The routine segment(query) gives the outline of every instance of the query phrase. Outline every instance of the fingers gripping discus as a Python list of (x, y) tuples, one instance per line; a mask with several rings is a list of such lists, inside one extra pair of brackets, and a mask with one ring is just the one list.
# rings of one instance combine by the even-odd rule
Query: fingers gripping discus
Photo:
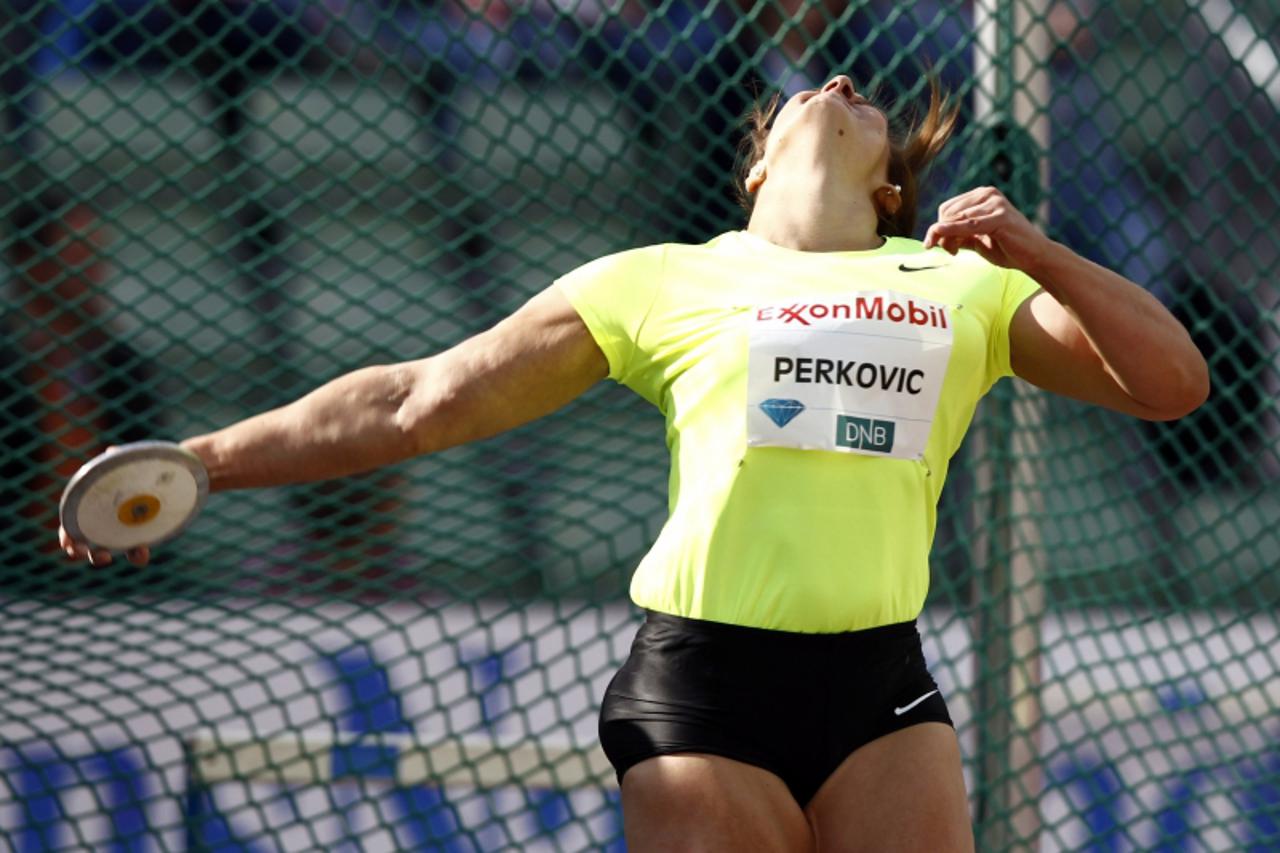
[(61, 523), (72, 539), (96, 547), (118, 551), (165, 541), (176, 536), (191, 523), (205, 502), (209, 489), (207, 472), (197, 456), (173, 442), (146, 441), (122, 445), (100, 455), (82, 467), (68, 482), (60, 502)]

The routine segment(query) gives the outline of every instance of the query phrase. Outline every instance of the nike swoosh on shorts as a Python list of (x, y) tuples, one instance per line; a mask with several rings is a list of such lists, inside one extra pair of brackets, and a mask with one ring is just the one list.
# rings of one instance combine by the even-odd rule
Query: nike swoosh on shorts
[(908, 712), (935, 694), (939, 692), (937, 689), (934, 689), (916, 699), (903, 707), (894, 707), (894, 714), (900, 716)]

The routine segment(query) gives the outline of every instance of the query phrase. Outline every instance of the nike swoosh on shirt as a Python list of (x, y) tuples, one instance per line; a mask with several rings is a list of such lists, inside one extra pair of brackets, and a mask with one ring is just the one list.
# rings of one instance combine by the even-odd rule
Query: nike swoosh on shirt
[(900, 263), (898, 270), (904, 272), (915, 272), (938, 269), (946, 265), (940, 265), (917, 267), (911, 267)]
[(894, 714), (900, 716), (908, 712), (935, 694), (939, 692), (936, 688), (911, 702), (904, 707), (894, 707)]

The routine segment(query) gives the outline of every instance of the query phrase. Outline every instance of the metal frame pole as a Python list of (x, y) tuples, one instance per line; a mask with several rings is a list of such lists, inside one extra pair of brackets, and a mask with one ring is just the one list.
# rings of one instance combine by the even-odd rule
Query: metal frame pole
[[(1040, 688), (1040, 626), (1045, 604), (1043, 581), (1034, 557), (1040, 537), (1035, 521), (1040, 503), (1034, 467), (1046, 423), (1043, 395), (1028, 386), (1016, 384), (996, 397), (996, 422), (989, 434), (987, 485), (992, 496), (990, 522), (994, 527), (981, 554), (975, 555), (981, 604), (975, 612), (975, 711), (978, 734), (975, 824), (979, 850), (1038, 849), (1041, 829), (1039, 802), (1043, 779), (1039, 758)], [(1028, 133), (1038, 152), (1036, 166), (1041, 200), (1035, 210), (1024, 211), (1042, 226), (1047, 223), (1049, 78), (1050, 40), (1046, 19), (1050, 0), (975, 0), (974, 122), (993, 133), (1001, 120)]]

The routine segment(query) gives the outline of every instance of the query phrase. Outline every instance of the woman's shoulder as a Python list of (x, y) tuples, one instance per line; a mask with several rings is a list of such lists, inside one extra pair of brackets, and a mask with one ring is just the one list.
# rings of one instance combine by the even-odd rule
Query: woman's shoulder
[(563, 275), (560, 280), (590, 279), (603, 277), (612, 279), (638, 273), (651, 273), (655, 266), (660, 266), (666, 247), (660, 244), (655, 244), (616, 250), (587, 260)]

